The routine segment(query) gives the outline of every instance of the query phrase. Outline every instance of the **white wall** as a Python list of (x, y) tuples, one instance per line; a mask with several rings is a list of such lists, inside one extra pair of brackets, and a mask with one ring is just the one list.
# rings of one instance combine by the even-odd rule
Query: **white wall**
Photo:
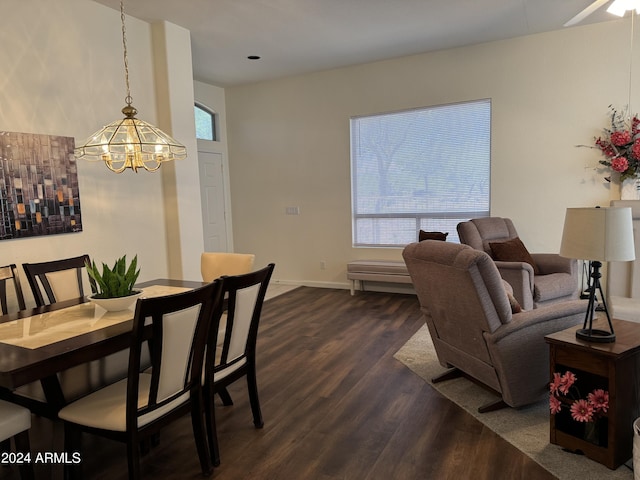
[[(0, 130), (76, 137), (76, 145), (105, 124), (122, 117), (120, 110), (124, 105), (125, 90), (121, 32), (119, 12), (87, 0), (3, 0), (0, 22)], [(112, 173), (102, 164), (81, 161), (78, 165), (79, 185), (84, 231), (80, 233), (0, 241), (0, 265), (42, 261), (87, 253), (97, 261), (113, 262), (117, 256), (138, 254), (142, 280), (168, 276), (162, 184), (162, 177), (158, 174), (125, 172), (119, 175)], [(139, 111), (138, 117), (155, 125), (157, 118), (153, 64), (151, 29), (148, 23), (127, 16), (127, 32), (131, 90), (134, 105)], [(27, 301), (31, 304), (31, 295), (27, 292)]]
[[(235, 250), (257, 253), (256, 263), (276, 262), (275, 279), (317, 285), (345, 285), (346, 262), (359, 258), (401, 259), (401, 249), (355, 249), (351, 247), (349, 117), (359, 115), (483, 98), (492, 98), (492, 215), (512, 217), (526, 246), (533, 252), (558, 251), (566, 207), (604, 205), (617, 196), (594, 170), (599, 157), (596, 151), (575, 146), (579, 144), (590, 144), (607, 124), (607, 105), (626, 106), (628, 96), (629, 57), (629, 18), (622, 20), (561, 30), (549, 33), (373, 63), (226, 89), (226, 96)], [(300, 206), (300, 216), (285, 216), (285, 206)], [(326, 261), (326, 271), (320, 268), (320, 261)]]

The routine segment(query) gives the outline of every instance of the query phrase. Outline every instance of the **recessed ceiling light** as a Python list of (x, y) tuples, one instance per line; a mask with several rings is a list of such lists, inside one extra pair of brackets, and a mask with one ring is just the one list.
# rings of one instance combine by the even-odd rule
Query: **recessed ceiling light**
[(249, 55), (247, 58), (251, 60), (257, 60), (261, 58), (260, 56), (256, 55)]

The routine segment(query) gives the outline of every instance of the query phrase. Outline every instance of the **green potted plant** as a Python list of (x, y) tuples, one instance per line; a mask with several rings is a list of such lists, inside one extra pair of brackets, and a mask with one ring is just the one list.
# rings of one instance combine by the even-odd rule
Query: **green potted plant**
[(129, 308), (142, 293), (140, 290), (134, 290), (134, 286), (141, 270), (137, 266), (137, 254), (127, 267), (126, 256), (125, 255), (117, 260), (111, 268), (103, 262), (101, 271), (93, 260), (91, 264), (87, 261), (86, 266), (88, 274), (96, 283), (97, 292), (89, 298), (90, 300), (109, 311), (117, 311)]

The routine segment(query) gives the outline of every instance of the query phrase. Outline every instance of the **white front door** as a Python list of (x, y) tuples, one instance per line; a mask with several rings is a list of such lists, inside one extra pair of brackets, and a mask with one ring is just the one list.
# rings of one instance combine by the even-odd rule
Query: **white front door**
[(225, 216), (225, 199), (223, 169), (223, 157), (221, 153), (199, 151), (198, 156), (200, 172), (200, 184), (202, 203), (204, 242), (205, 251), (222, 252), (228, 251), (227, 232), (227, 226)]

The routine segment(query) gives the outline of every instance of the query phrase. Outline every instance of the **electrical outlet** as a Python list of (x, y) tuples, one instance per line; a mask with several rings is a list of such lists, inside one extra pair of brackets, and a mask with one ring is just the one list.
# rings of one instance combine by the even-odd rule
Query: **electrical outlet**
[(326, 261), (322, 260), (321, 262), (320, 260), (320, 269), (322, 270), (326, 270)]
[(296, 206), (288, 206), (285, 211), (287, 215), (299, 215), (300, 213), (300, 208)]

